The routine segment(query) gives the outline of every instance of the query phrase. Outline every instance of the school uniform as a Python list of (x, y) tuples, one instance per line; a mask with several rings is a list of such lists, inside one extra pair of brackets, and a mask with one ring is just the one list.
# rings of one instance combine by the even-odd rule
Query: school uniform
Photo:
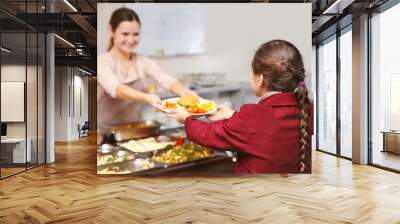
[[(300, 122), (296, 98), (295, 93), (280, 93), (274, 92), (266, 95), (256, 104), (246, 104), (241, 107), (239, 112), (235, 112), (231, 118), (224, 120), (209, 123), (197, 120), (193, 116), (189, 117), (185, 120), (185, 129), (188, 139), (194, 142), (216, 150), (225, 150), (236, 151), (238, 154), (238, 159), (235, 165), (235, 173), (239, 174), (254, 173), (299, 173), (300, 130), (299, 126)], [(311, 134), (313, 130), (313, 108), (310, 104), (310, 137), (309, 141), (311, 146)]]

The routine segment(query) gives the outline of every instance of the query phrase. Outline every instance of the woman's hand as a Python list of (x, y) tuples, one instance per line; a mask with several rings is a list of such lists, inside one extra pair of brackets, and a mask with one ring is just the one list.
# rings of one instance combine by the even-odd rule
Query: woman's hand
[(134, 101), (135, 102), (148, 104), (154, 108), (158, 111), (162, 111), (163, 110), (162, 105), (160, 98), (156, 95), (152, 94), (148, 94), (130, 87), (124, 84), (120, 84), (117, 86), (116, 93), (116, 97), (119, 99), (130, 101)]
[(228, 119), (233, 116), (234, 111), (228, 107), (221, 105), (217, 105), (217, 107), (218, 109), (216, 114), (211, 115), (207, 116), (208, 119), (212, 121), (217, 121), (221, 120)]
[(175, 119), (176, 120), (181, 123), (185, 123), (183, 122), (190, 116), (192, 116), (184, 109), (177, 109), (179, 110), (175, 110), (167, 113), (168, 116)]
[(162, 104), (160, 98), (156, 95), (150, 94), (146, 94), (145, 97), (145, 102), (154, 108), (155, 108), (156, 111), (163, 111)]

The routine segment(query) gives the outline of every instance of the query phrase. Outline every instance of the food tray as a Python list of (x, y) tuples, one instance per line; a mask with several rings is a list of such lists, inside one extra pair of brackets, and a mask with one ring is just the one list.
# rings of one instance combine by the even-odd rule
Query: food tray
[(124, 161), (119, 163), (106, 165), (102, 166), (98, 166), (97, 171), (98, 175), (104, 175), (123, 174), (137, 174), (144, 173), (150, 170), (158, 169), (163, 167), (163, 165), (157, 163), (147, 158), (138, 158), (138, 157), (132, 160), (130, 160)]
[(144, 137), (156, 136), (160, 134), (160, 131), (161, 123), (151, 120), (144, 120), (146, 121), (141, 121), (120, 125), (111, 126), (108, 128), (110, 132), (114, 133), (115, 137), (115, 140), (119, 142), (131, 139), (146, 138)]
[[(145, 138), (138, 139), (121, 142), (117, 143), (117, 145), (131, 152), (142, 156), (148, 158), (152, 157), (157, 151), (161, 151), (168, 147), (171, 147), (171, 145), (175, 145), (178, 140), (183, 141), (186, 139), (177, 137), (167, 136), (162, 135), (162, 136), (149, 137)], [(146, 141), (146, 139), (150, 140), (151, 141)], [(136, 149), (134, 148), (137, 147)]]
[(133, 153), (122, 148), (115, 148), (108, 152), (104, 152), (104, 150), (99, 150), (97, 154), (97, 166), (99, 167), (107, 165), (114, 164), (129, 160), (135, 159), (137, 156)]

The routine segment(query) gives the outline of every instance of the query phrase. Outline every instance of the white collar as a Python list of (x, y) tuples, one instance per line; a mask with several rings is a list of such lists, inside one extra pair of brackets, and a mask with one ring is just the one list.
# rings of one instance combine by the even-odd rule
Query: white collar
[(264, 94), (259, 98), (258, 103), (259, 103), (265, 99), (275, 94), (282, 93), (278, 91), (271, 91), (269, 92), (268, 92)]

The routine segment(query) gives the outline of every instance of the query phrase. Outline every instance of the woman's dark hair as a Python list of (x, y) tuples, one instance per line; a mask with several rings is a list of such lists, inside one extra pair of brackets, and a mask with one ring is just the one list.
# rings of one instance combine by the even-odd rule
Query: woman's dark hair
[(305, 72), (302, 57), (298, 49), (294, 45), (287, 41), (281, 40), (273, 40), (261, 45), (255, 54), (252, 63), (252, 68), (255, 75), (263, 75), (266, 81), (266, 86), (269, 91), (290, 92), (295, 92), (298, 107), (300, 112), (299, 116), (300, 122), (300, 150), (299, 171), (301, 172), (310, 173), (311, 166), (310, 162), (311, 158), (310, 133), (309, 121), (310, 111), (309, 106), (310, 102), (307, 89), (304, 84)]
[[(139, 23), (139, 26), (141, 23), (139, 17), (134, 11), (128, 8), (119, 8), (112, 13), (109, 23), (111, 26), (112, 32), (113, 30), (114, 32), (121, 22), (128, 21), (135, 21)], [(113, 39), (114, 38), (110, 37), (109, 44), (107, 50), (108, 52), (113, 46)]]

